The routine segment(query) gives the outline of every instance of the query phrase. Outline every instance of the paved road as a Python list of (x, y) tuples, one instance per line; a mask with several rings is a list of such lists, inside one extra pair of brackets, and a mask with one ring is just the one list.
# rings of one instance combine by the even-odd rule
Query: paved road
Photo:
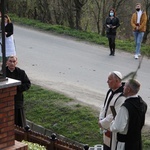
[[(19, 61), (18, 66), (25, 69), (32, 82), (38, 84), (47, 88), (56, 90), (72, 97), (78, 100), (94, 106), (98, 107), (102, 104), (104, 99), (105, 93), (108, 89), (107, 83), (107, 77), (109, 72), (115, 70), (120, 70), (124, 76), (138, 67), (139, 61), (134, 59), (132, 54), (127, 53), (120, 51), (116, 51), (116, 56), (108, 56), (109, 52), (108, 48), (101, 46), (79, 41), (71, 38), (63, 36), (59, 36), (52, 34), (18, 26), (16, 24), (15, 29), (15, 34), (14, 34), (17, 52), (18, 57)], [(142, 64), (141, 69), (139, 70), (137, 78), (142, 84), (140, 93), (146, 102), (150, 105), (150, 66), (150, 60), (144, 57)], [(150, 125), (150, 107), (147, 114), (146, 122)]]

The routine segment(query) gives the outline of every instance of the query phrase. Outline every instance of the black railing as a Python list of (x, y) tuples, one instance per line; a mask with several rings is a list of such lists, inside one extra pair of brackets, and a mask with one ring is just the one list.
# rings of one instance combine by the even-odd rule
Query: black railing
[(27, 126), (25, 129), (17, 126), (15, 126), (15, 140), (20, 141), (24, 140), (30, 142), (37, 143), (43, 146), (45, 146), (47, 150), (88, 150), (89, 148), (89, 146), (87, 145), (78, 145), (73, 142), (67, 141), (59, 138), (59, 136), (58, 136), (54, 133), (51, 134), (51, 136), (47, 136), (37, 132), (33, 131)]

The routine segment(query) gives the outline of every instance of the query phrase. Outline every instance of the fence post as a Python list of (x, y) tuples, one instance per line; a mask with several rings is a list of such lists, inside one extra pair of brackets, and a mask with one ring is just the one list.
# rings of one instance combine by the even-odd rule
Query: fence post
[(54, 134), (53, 132), (50, 138), (51, 142), (51, 143), (50, 149), (48, 150), (55, 150), (55, 141), (57, 140), (55, 132)]
[(28, 132), (32, 131), (31, 130), (29, 125), (28, 125), (24, 127), (25, 131), (25, 135), (24, 138), (25, 136), (24, 140), (27, 141), (28, 141)]
[(84, 146), (84, 150), (88, 150), (89, 148), (88, 144), (87, 144)]
[(25, 131), (30, 131), (30, 127), (31, 126), (27, 125), (24, 127)]

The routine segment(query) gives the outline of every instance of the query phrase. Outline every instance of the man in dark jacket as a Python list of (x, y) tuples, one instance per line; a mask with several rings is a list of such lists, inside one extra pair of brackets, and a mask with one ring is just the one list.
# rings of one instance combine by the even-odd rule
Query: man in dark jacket
[(131, 79), (125, 84), (123, 93), (126, 98), (125, 102), (123, 104), (120, 109), (120, 110), (110, 128), (112, 132), (117, 132), (117, 146), (116, 150), (142, 150), (142, 149), (141, 130), (144, 125), (145, 121), (145, 116), (147, 109), (147, 104), (143, 101), (141, 97), (137, 95), (138, 92), (140, 88), (140, 83), (137, 81), (133, 79)]
[(24, 70), (20, 69), (21, 68), (16, 67), (17, 63), (17, 57), (15, 56), (10, 56), (7, 61), (6, 74), (7, 77), (14, 79), (19, 80), (21, 81), (21, 85), (17, 86), (17, 94), (16, 94), (14, 99), (15, 101), (15, 124), (19, 126), (24, 127), (26, 126), (26, 120), (24, 112), (24, 103), (23, 92), (29, 89), (31, 85), (31, 83), (27, 75)]

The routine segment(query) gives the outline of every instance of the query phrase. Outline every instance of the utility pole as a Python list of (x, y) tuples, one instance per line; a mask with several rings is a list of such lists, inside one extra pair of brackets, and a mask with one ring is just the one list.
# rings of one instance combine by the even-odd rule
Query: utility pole
[(0, 15), (1, 18), (0, 22), (1, 20), (0, 27), (0, 35), (1, 33), (0, 38), (1, 54), (1, 61), (0, 59), (1, 63), (0, 61), (1, 66), (0, 75), (0, 81), (2, 81), (6, 80), (6, 59), (5, 44), (5, 18), (4, 18), (6, 6), (6, 1), (4, 0), (0, 0)]

